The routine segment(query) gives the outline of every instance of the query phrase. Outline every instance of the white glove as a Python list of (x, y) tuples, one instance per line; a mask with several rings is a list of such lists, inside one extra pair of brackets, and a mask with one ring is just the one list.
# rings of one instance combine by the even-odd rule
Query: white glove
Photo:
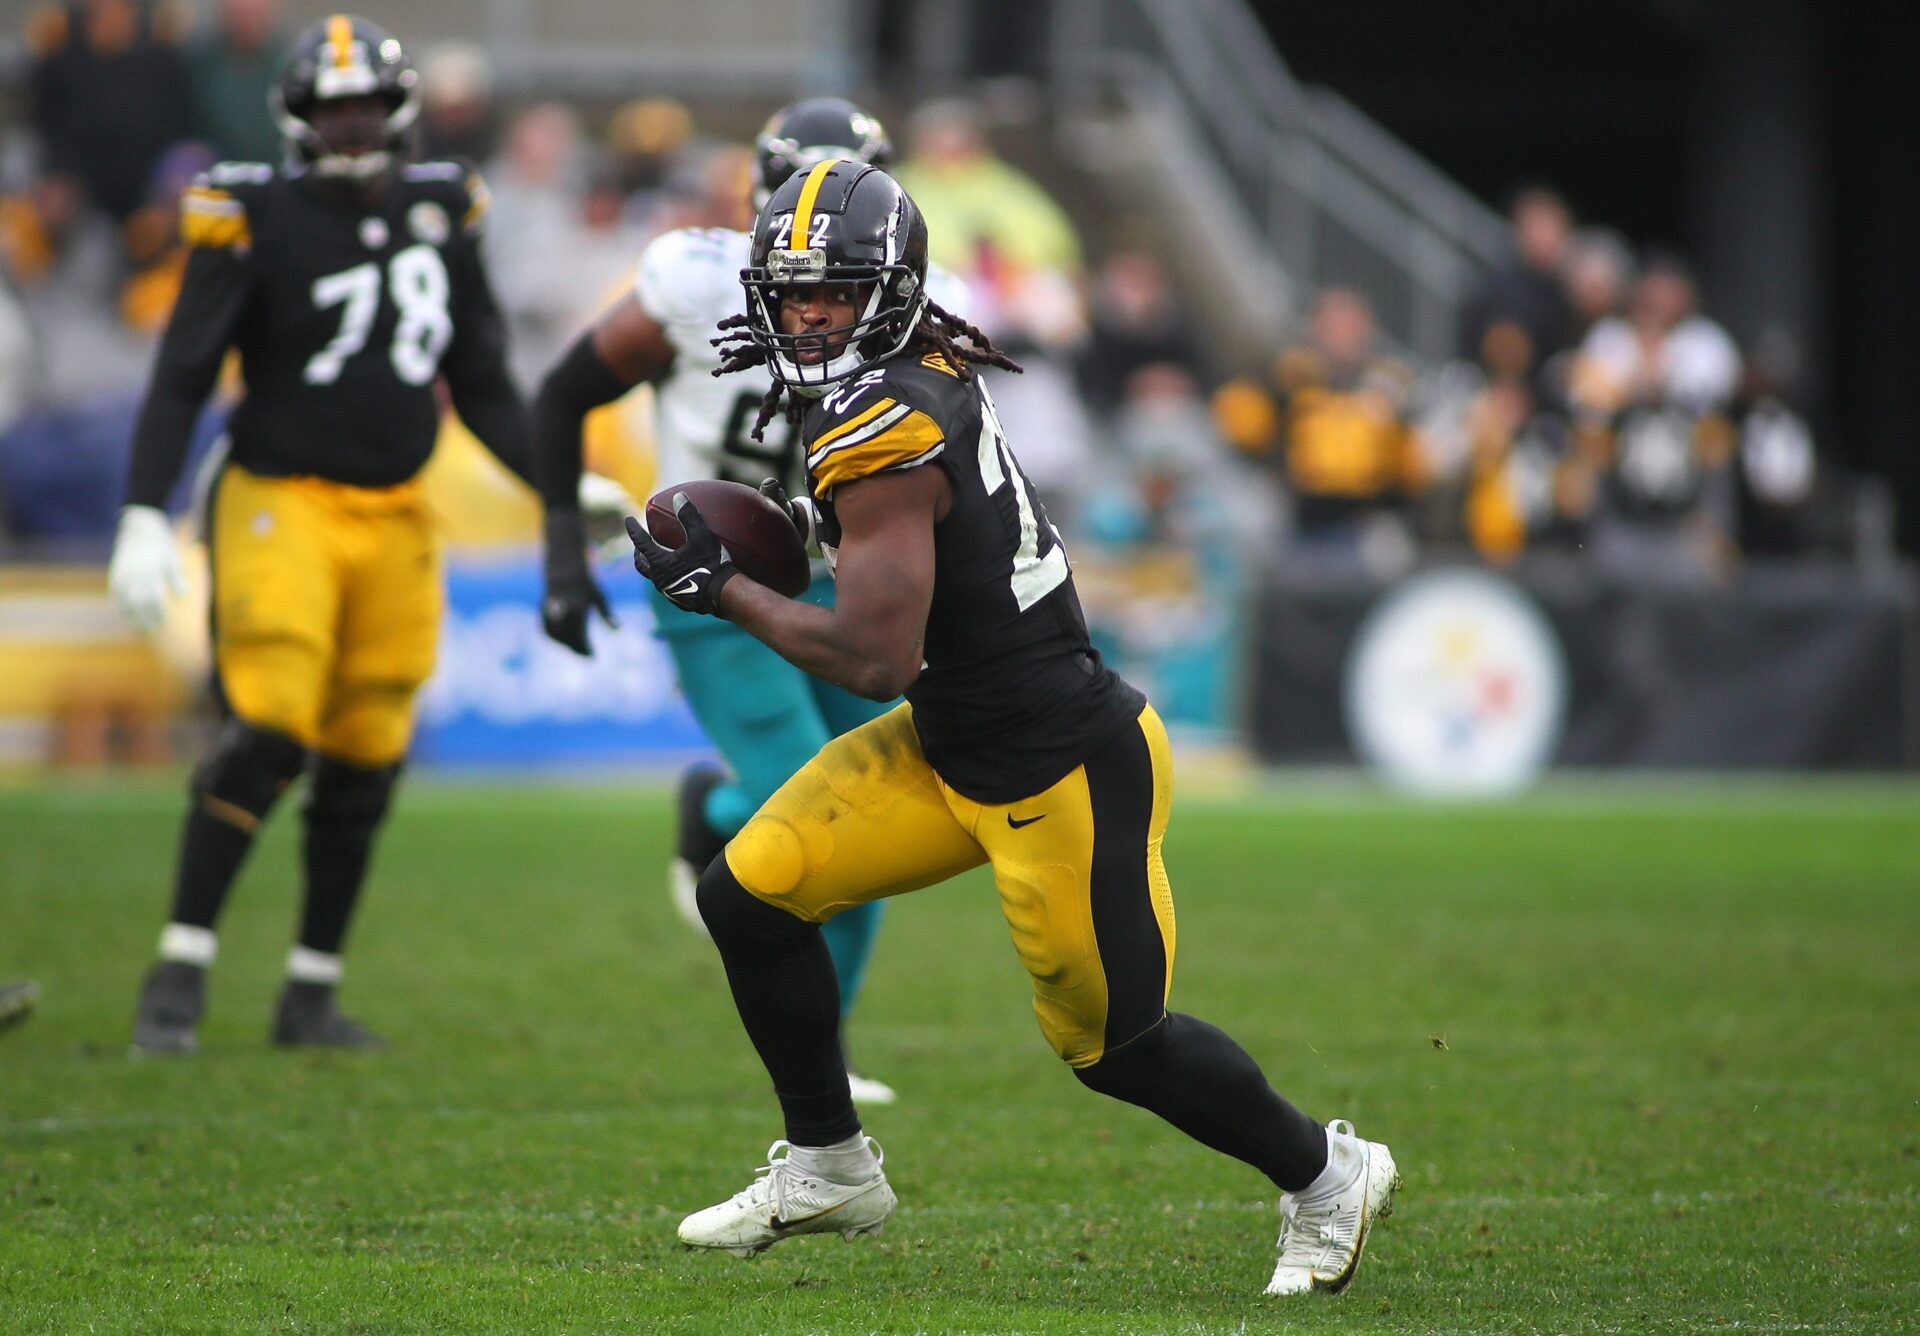
[(602, 561), (626, 555), (630, 550), (624, 527), (625, 516), (640, 514), (639, 504), (620, 483), (606, 476), (589, 471), (582, 473), (577, 494), (589, 541)]
[(169, 597), (179, 597), (185, 594), (184, 572), (171, 525), (164, 512), (152, 506), (130, 505), (122, 509), (108, 571), (109, 590), (125, 616), (139, 629), (150, 632), (162, 623)]

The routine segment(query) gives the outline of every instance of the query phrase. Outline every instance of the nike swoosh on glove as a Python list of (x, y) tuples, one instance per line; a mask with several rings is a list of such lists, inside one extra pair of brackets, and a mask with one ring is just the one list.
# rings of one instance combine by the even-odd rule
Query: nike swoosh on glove
[(718, 594), (725, 583), (739, 572), (720, 540), (715, 536), (685, 492), (674, 494), (674, 510), (686, 535), (681, 547), (670, 549), (656, 542), (640, 520), (629, 515), (624, 525), (634, 546), (634, 567), (680, 609), (710, 615), (716, 612)]

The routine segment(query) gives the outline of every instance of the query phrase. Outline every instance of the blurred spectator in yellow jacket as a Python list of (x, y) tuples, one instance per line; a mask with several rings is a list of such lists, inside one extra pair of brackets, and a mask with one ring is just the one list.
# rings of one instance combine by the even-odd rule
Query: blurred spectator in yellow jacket
[(1295, 539), (1334, 560), (1354, 559), (1369, 570), (1384, 571), (1403, 564), (1412, 552), (1404, 518), (1409, 497), (1425, 482), (1425, 468), (1405, 411), (1413, 380), (1409, 367), (1378, 352), (1374, 314), (1365, 298), (1351, 289), (1333, 288), (1321, 293), (1313, 309), (1308, 340), (1280, 353), (1265, 384), (1240, 380), (1223, 388), (1214, 401), (1222, 436), (1242, 450), (1269, 459), (1283, 478), (1292, 503)]
[(965, 100), (926, 103), (913, 117), (910, 155), (895, 174), (928, 219), (931, 259), (973, 284), (984, 247), (998, 262), (1019, 268), (1079, 271), (1082, 249), (1069, 218), (1043, 187), (1025, 173), (1000, 159), (984, 141), (977, 109)]

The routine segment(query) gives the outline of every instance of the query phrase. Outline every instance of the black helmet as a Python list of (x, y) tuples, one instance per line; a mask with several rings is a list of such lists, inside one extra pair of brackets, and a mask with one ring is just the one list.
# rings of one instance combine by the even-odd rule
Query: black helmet
[[(318, 175), (364, 180), (384, 172), (405, 146), (407, 133), (420, 111), (419, 76), (397, 39), (377, 25), (357, 16), (338, 14), (309, 26), (296, 40), (269, 95), (269, 105), (293, 160), (308, 165)], [(345, 154), (330, 149), (310, 121), (317, 105), (332, 100), (368, 96), (380, 98), (387, 106), (385, 147), (367, 153)]]
[[(916, 204), (890, 175), (867, 164), (828, 158), (789, 178), (769, 199), (755, 224), (748, 267), (741, 275), (747, 298), (747, 328), (752, 341), (767, 352), (773, 375), (790, 389), (810, 396), (900, 351), (910, 339), (926, 305), (927, 226)], [(784, 288), (796, 284), (859, 284), (867, 288), (853, 323), (803, 335), (783, 333), (779, 313)], [(793, 356), (802, 338), (840, 349), (817, 365), (803, 365)]]
[(852, 103), (842, 98), (820, 97), (796, 101), (772, 114), (756, 139), (757, 171), (756, 209), (764, 204), (769, 196), (795, 174), (830, 156), (886, 168), (891, 163), (892, 145), (879, 121)]

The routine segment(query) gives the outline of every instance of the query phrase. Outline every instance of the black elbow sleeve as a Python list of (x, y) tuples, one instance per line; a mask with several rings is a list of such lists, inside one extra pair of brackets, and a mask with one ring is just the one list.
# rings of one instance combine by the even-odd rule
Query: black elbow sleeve
[(533, 412), (540, 491), (549, 507), (563, 507), (572, 503), (581, 470), (581, 423), (588, 411), (622, 397), (632, 386), (611, 369), (595, 348), (591, 329), (575, 340), (565, 355), (545, 376), (534, 399)]
[(565, 355), (548, 373), (541, 383), (536, 402), (542, 415), (566, 414), (576, 421), (592, 409), (620, 398), (631, 388), (603, 359), (594, 345), (593, 333), (589, 330), (576, 339)]

